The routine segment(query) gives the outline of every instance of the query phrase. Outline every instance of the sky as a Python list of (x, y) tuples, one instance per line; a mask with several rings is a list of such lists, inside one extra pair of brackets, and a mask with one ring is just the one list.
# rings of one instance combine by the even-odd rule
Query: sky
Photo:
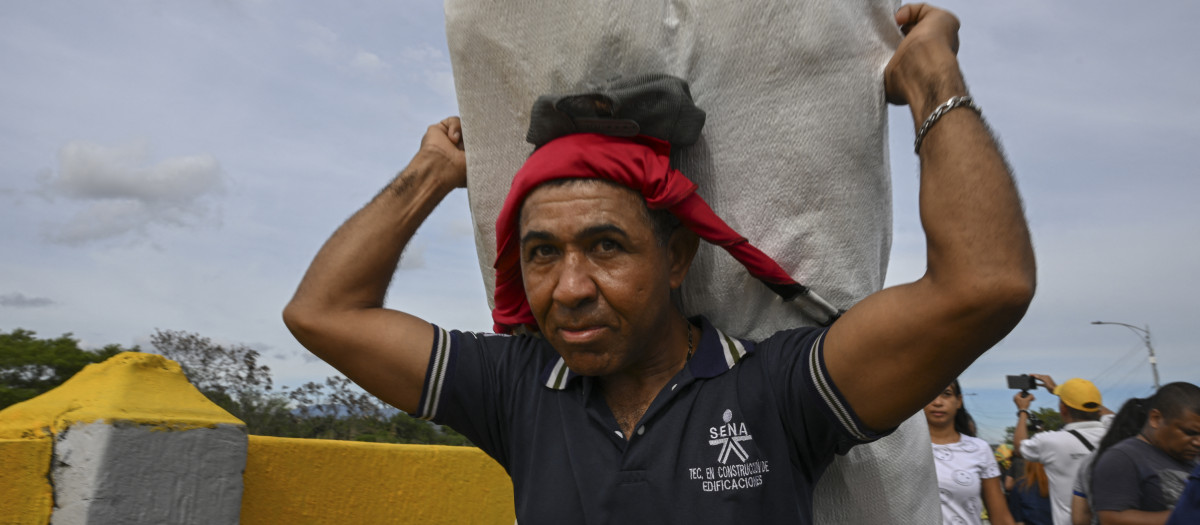
[[(379, 191), (413, 154), (427, 125), (457, 112), (441, 2), (430, 0), (287, 2), (280, 0), (201, 0), (193, 2), (12, 0), (0, 17), (0, 332), (23, 328), (51, 338), (70, 332), (87, 348), (112, 344), (147, 349), (155, 330), (180, 330), (260, 350), (278, 385), (294, 386), (336, 373), (295, 343), (279, 315), (318, 247), (342, 221)], [(1191, 163), (1200, 141), (1199, 41), (1191, 35), (1200, 19), (1200, 4), (1189, 2), (941, 2), (962, 19), (960, 61), (972, 92), (1002, 142), (1023, 195), (1040, 268), (1038, 293), (1022, 324), (961, 376), (968, 406), (986, 439), (997, 442), (1016, 418), (1004, 375), (1032, 372), (1094, 380), (1114, 410), (1127, 398), (1152, 393), (1152, 375), (1142, 334), (1122, 326), (1089, 324), (1097, 319), (1149, 328), (1162, 382), (1200, 380), (1200, 354), (1197, 350), (1200, 249), (1200, 171)], [(466, 194), (459, 190), (442, 203), (418, 233), (393, 281), (411, 291), (387, 306), (419, 312), (442, 326), (487, 331), (491, 324), (476, 258)], [(924, 270), (924, 241), (917, 214), (918, 165), (911, 151), (912, 123), (906, 108), (892, 108), (890, 128), (895, 214), (889, 285), (918, 279)], [(1054, 407), (1053, 396), (1038, 390), (1035, 407)]]

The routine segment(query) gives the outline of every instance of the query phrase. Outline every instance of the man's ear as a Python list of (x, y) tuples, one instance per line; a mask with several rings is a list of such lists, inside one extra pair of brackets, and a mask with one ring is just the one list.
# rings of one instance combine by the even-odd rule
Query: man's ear
[(668, 247), (670, 259), (670, 287), (674, 290), (680, 287), (689, 269), (698, 248), (699, 238), (693, 231), (686, 227), (680, 226), (672, 232)]
[(1164, 417), (1161, 411), (1157, 409), (1150, 409), (1147, 415), (1147, 424), (1151, 429), (1158, 430), (1162, 425)]

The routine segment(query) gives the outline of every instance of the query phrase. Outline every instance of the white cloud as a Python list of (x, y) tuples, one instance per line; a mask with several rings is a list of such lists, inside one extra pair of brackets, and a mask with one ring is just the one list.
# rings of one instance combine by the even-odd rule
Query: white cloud
[(299, 47), (319, 60), (328, 61), (334, 60), (338, 53), (340, 44), (339, 37), (337, 33), (322, 25), (314, 22), (305, 21), (298, 24), (300, 31), (305, 35)]
[[(390, 64), (376, 53), (357, 48), (350, 44), (343, 41), (338, 33), (320, 24), (313, 22), (304, 22), (299, 25), (300, 30), (304, 35), (300, 44), (300, 48), (319, 61), (341, 68), (346, 67), (356, 71), (374, 73), (385, 71), (391, 68)], [(402, 61), (407, 62), (406, 58), (402, 57)]]
[(368, 72), (375, 72), (388, 69), (390, 66), (379, 57), (373, 53), (359, 50), (350, 63), (353, 68)]
[(400, 52), (400, 58), (403, 62), (411, 64), (423, 64), (431, 62), (444, 62), (448, 65), (450, 60), (439, 50), (427, 44), (419, 46), (410, 46), (403, 48)]
[(121, 146), (109, 147), (76, 140), (61, 149), (59, 156), (59, 171), (46, 175), (42, 182), (45, 195), (52, 197), (63, 197), (84, 203), (84, 207), (63, 223), (49, 225), (48, 238), (54, 242), (76, 244), (133, 233), (145, 233), (148, 226), (187, 226), (211, 216), (206, 199), (223, 191), (224, 178), (220, 165), (212, 155), (174, 157), (150, 165), (148, 145), (143, 142)]

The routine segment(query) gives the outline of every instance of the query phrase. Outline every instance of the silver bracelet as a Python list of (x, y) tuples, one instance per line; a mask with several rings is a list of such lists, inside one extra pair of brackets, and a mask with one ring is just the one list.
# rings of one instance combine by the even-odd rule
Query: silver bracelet
[(955, 108), (964, 106), (972, 109), (982, 116), (982, 110), (973, 100), (971, 96), (967, 95), (951, 97), (948, 101), (938, 106), (923, 123), (917, 133), (914, 144), (914, 152), (919, 155), (919, 150), (924, 138), (929, 130), (944, 114)]

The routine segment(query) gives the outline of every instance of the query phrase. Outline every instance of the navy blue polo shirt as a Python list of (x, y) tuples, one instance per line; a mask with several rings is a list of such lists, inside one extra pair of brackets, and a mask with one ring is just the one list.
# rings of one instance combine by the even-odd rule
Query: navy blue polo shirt
[(802, 328), (780, 332), (757, 344), (724, 335), (702, 318), (696, 318), (704, 330), (693, 358), (658, 394), (636, 427), (635, 434), (626, 439), (593, 379), (570, 372), (557, 352), (542, 338), (448, 331), (435, 327), (435, 341), (418, 416), (455, 428), (502, 465), (513, 479), (517, 520), (524, 525), (547, 523), (811, 523), (813, 486), (836, 453), (844, 454), (851, 446), (882, 437), (865, 429), (830, 380), (821, 355), (825, 329)]

